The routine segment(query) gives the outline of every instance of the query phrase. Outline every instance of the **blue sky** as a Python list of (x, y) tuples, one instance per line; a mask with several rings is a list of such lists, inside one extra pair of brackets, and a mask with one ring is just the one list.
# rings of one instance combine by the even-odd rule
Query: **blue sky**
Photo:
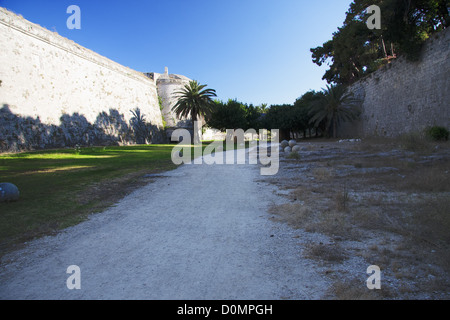
[[(29, 20), (72, 40), (112, 60), (141, 72), (164, 72), (164, 67), (168, 67), (170, 73), (181, 74), (205, 84), (217, 91), (220, 100), (237, 99), (245, 103), (258, 105), (262, 103), (273, 104), (293, 103), (296, 99), (309, 90), (320, 90), (327, 85), (322, 79), (327, 66), (319, 67), (312, 62), (310, 48), (316, 47), (331, 39), (332, 34), (342, 25), (351, 0), (324, 0), (320, 1), (290, 0), (132, 0), (125, 1), (108, 0), (0, 0), (0, 6), (7, 8)], [(65, 24), (69, 16), (66, 12), (69, 5), (78, 5), (81, 10), (81, 30), (69, 30)]]

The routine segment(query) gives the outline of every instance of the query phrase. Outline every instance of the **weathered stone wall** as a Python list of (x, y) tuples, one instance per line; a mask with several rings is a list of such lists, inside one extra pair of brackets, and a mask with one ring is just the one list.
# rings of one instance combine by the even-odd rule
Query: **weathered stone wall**
[(39, 148), (62, 147), (71, 147), (75, 145), (131, 144), (135, 141), (130, 120), (133, 116), (130, 110), (139, 108), (147, 121), (152, 124), (154, 133), (153, 142), (160, 137), (159, 131), (162, 127), (162, 120), (155, 81), (150, 79), (143, 74), (116, 63), (57, 34), (30, 22), (0, 7), (0, 150), (14, 151)]
[(349, 87), (357, 97), (364, 99), (363, 112), (359, 121), (342, 125), (339, 131), (340, 137), (360, 137), (377, 136), (394, 137), (405, 133), (416, 132), (433, 125), (443, 126), (450, 129), (450, 31), (446, 29), (429, 39), (423, 49), (420, 62), (410, 62), (403, 58), (400, 58), (358, 82)]

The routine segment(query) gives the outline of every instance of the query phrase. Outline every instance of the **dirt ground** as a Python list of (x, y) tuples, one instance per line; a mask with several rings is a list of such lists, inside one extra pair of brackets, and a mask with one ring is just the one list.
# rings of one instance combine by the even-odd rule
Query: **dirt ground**
[[(313, 140), (299, 143), (302, 150), (297, 154), (281, 154), (280, 172), (276, 175), (262, 178), (261, 182), (272, 184), (278, 187), (277, 193), (285, 201), (271, 205), (272, 220), (287, 224), (305, 233), (297, 238), (303, 257), (317, 262), (321, 273), (329, 278), (332, 283), (324, 298), (333, 299), (450, 299), (450, 142), (429, 142), (412, 138), (409, 140), (393, 140), (375, 139), (359, 141), (342, 140), (338, 141)], [(366, 284), (368, 278), (367, 267), (373, 265), (379, 266), (381, 273), (381, 290), (368, 290)]]
[[(147, 176), (148, 183), (136, 189), (103, 211), (90, 216), (88, 220), (50, 236), (30, 241), (21, 249), (6, 255), (0, 260), (0, 299), (55, 300), (271, 300), (284, 299), (295, 300), (320, 299), (329, 286), (329, 280), (317, 272), (316, 261), (302, 258), (301, 249), (296, 243), (301, 232), (288, 226), (271, 220), (267, 209), (281, 198), (273, 193), (275, 186), (256, 182), (260, 177), (260, 167), (256, 165), (227, 165), (187, 164), (168, 172)], [(73, 266), (78, 266), (80, 289), (72, 290), (66, 284), (69, 279), (66, 269)], [(109, 190), (108, 186), (96, 186), (102, 190)]]
[[(260, 176), (259, 165), (186, 165), (169, 172), (136, 178), (135, 189), (119, 191), (129, 194), (104, 211), (93, 215), (86, 221), (57, 234), (27, 243), (25, 247), (2, 258), (0, 272), (0, 299), (251, 299), (284, 299), (288, 300), (347, 299), (450, 299), (450, 182), (450, 142), (433, 143), (410, 137), (405, 140), (326, 141), (321, 139), (300, 142), (301, 151), (297, 154), (280, 153), (280, 170), (275, 176)], [(66, 286), (67, 274), (65, 270), (70, 265), (80, 266), (82, 276), (82, 290), (69, 290)], [(381, 290), (369, 290), (366, 283), (369, 276), (367, 268), (375, 265), (381, 269)], [(102, 191), (114, 190), (115, 181), (111, 186), (97, 186)]]

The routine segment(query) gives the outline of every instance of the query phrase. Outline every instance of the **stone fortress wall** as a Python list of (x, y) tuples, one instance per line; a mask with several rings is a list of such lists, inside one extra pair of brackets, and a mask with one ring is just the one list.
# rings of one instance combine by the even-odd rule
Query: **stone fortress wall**
[(134, 140), (130, 122), (132, 115), (131, 110), (139, 108), (153, 128), (153, 142), (163, 141), (165, 137), (160, 134), (163, 124), (158, 101), (156, 82), (143, 74), (112, 61), (57, 34), (30, 22), (4, 8), (0, 9), (0, 151), (15, 151), (44, 148), (61, 147), (72, 147), (77, 144), (84, 145), (131, 144)]
[(357, 97), (364, 99), (362, 116), (359, 121), (342, 125), (339, 131), (339, 137), (366, 137), (370, 136), (393, 137), (406, 133), (420, 131), (429, 126), (443, 126), (450, 130), (450, 30), (446, 29), (434, 35), (427, 41), (421, 54), (421, 59), (416, 62), (410, 62), (401, 57), (352, 85), (350, 89)]
[(183, 127), (188, 126), (188, 119), (181, 119), (176, 116), (172, 109), (175, 105), (177, 101), (177, 92), (181, 91), (191, 80), (185, 76), (173, 74), (169, 74), (168, 68), (166, 66), (164, 74), (154, 73), (148, 73), (146, 74), (149, 78), (154, 80), (157, 87), (157, 91), (162, 103), (162, 115), (166, 123), (167, 127), (171, 128), (178, 127)]
[[(167, 137), (162, 134), (164, 116), (168, 128), (185, 127), (189, 122), (184, 119), (178, 119), (171, 110), (175, 103), (174, 93), (180, 90), (190, 81), (187, 77), (165, 73), (141, 73), (114, 62), (63, 37), (0, 7), (0, 151), (16, 151), (36, 149), (95, 145), (130, 144), (135, 142), (130, 122), (132, 109), (139, 108), (153, 128), (152, 143), (167, 142)], [(450, 30), (444, 30), (431, 38), (424, 47), (421, 60), (417, 62), (409, 62), (401, 57), (349, 87), (357, 97), (364, 99), (362, 116), (359, 121), (345, 124), (339, 130), (339, 137), (395, 136), (400, 134), (420, 130), (433, 124), (450, 128), (450, 61), (449, 56)], [(162, 102), (162, 111), (159, 105), (158, 94)], [(171, 128), (165, 133), (170, 134)]]

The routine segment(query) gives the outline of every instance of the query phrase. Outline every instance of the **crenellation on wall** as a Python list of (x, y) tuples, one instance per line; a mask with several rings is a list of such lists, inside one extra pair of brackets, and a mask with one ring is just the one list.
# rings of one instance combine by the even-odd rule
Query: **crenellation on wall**
[(450, 128), (450, 55), (450, 33), (447, 29), (430, 38), (424, 46), (420, 60), (416, 62), (409, 62), (402, 56), (349, 87), (356, 97), (363, 99), (361, 120), (342, 124), (339, 130), (339, 137), (360, 137), (377, 136), (394, 137), (406, 133), (422, 130), (430, 126), (437, 125)]

